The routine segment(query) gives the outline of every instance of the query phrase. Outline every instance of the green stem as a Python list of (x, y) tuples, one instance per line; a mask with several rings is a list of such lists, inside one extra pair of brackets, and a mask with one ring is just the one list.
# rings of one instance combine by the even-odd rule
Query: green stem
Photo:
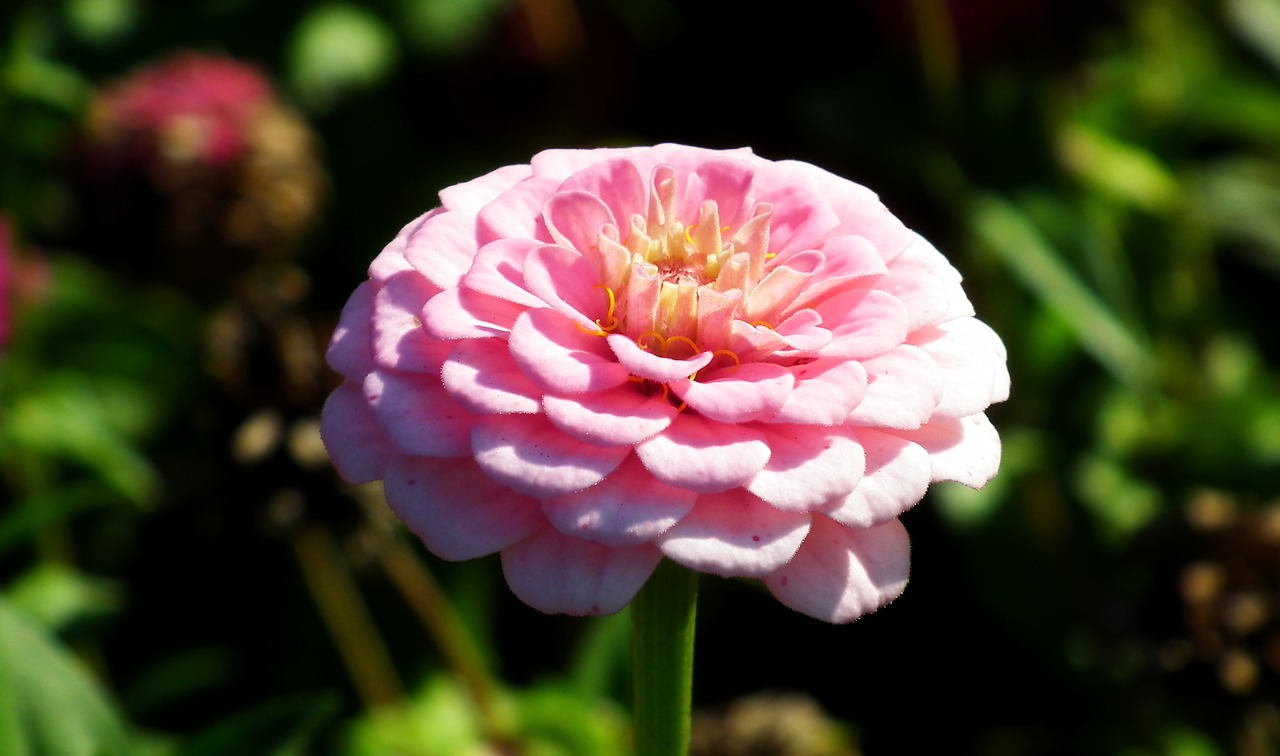
[(688, 753), (692, 692), (693, 652), (697, 594), (697, 573), (664, 559), (631, 604), (632, 632), (633, 716), (635, 752), (638, 756), (682, 756)]

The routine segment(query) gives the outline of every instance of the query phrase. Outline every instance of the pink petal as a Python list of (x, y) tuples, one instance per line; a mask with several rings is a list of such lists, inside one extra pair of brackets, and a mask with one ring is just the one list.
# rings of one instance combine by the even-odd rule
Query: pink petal
[(374, 281), (366, 281), (357, 287), (343, 308), (338, 325), (331, 339), (326, 355), (327, 364), (346, 379), (359, 381), (373, 368), (370, 329), (370, 322), (377, 285)]
[(717, 494), (700, 496), (692, 511), (659, 537), (656, 542), (664, 554), (679, 563), (696, 570), (728, 577), (760, 577), (778, 569), (794, 556), (809, 529), (809, 514), (780, 511), (746, 491), (730, 491)]
[(826, 200), (813, 191), (797, 184), (784, 184), (766, 191), (757, 197), (757, 201), (772, 203), (774, 212), (770, 226), (770, 251), (782, 257), (784, 253), (816, 248), (841, 222)]
[(545, 391), (561, 394), (575, 394), (612, 388), (628, 381), (627, 369), (618, 364), (604, 339), (583, 331), (576, 322), (551, 309), (528, 309), (514, 323), (508, 343), (512, 356), (527, 376)]
[(525, 415), (485, 415), (476, 422), (472, 435), (472, 447), (476, 461), (487, 475), (510, 489), (542, 499), (573, 493), (598, 483), (617, 468), (630, 451), (628, 447), (602, 447), (583, 443), (566, 435), (541, 416)]
[(724, 424), (694, 415), (680, 414), (669, 428), (635, 447), (637, 455), (654, 477), (670, 485), (703, 493), (717, 492), (744, 485), (769, 462), (770, 451), (762, 432), (744, 426)]
[(1001, 457), (1001, 443), (997, 432), (985, 414), (981, 413), (957, 419), (936, 419), (919, 429), (899, 434), (923, 447), (930, 455), (933, 481), (954, 481), (973, 488), (981, 488), (997, 473)]
[(585, 191), (566, 191), (562, 188), (544, 204), (543, 218), (549, 232), (558, 245), (575, 250), (581, 254), (588, 254), (594, 248), (601, 229), (608, 224), (617, 227), (618, 223), (613, 214), (601, 199)]
[(822, 266), (823, 258), (820, 253), (809, 249), (798, 253), (789, 255), (784, 262), (774, 264), (765, 275), (752, 289), (746, 298), (744, 319), (752, 322), (765, 319), (775, 319), (786, 306), (799, 295), (812, 279), (815, 271)]
[(405, 256), (409, 240), (426, 221), (445, 212), (444, 208), (436, 208), (421, 215), (401, 228), (393, 240), (387, 244), (371, 264), (368, 272), (371, 279), (380, 282), (401, 271), (414, 269)]
[(672, 390), (693, 409), (710, 419), (728, 423), (738, 423), (773, 417), (785, 403), (796, 380), (788, 368), (770, 363), (748, 363), (715, 372), (709, 380), (676, 380), (669, 384)]
[(849, 416), (849, 421), (857, 425), (904, 429), (918, 428), (932, 416), (944, 390), (941, 371), (928, 355), (916, 347), (903, 345), (884, 355), (863, 361), (869, 381), (865, 397)]
[[(744, 203), (750, 196), (755, 169), (743, 160), (725, 157), (709, 158), (698, 166), (696, 174), (703, 184), (702, 196), (697, 199), (698, 204), (703, 200), (714, 200), (717, 204), (721, 222), (730, 226), (730, 236), (745, 219), (752, 209)], [(697, 204), (692, 204), (691, 208), (696, 208)]]
[(834, 233), (857, 234), (866, 238), (878, 249), (886, 261), (896, 257), (913, 239), (914, 235), (881, 204), (874, 192), (863, 186), (801, 161), (780, 161), (773, 164), (766, 173), (772, 183), (786, 184), (799, 182), (810, 186), (829, 203), (840, 219), (840, 226)]
[(832, 332), (832, 341), (821, 350), (822, 356), (862, 359), (884, 354), (905, 341), (908, 334), (908, 313), (906, 307), (897, 299), (881, 291), (870, 289), (854, 289), (832, 297), (813, 307), (821, 316), (826, 328)]
[(707, 350), (686, 359), (674, 359), (663, 357), (641, 347), (629, 337), (621, 334), (610, 334), (607, 339), (608, 345), (622, 367), (632, 375), (661, 383), (685, 379), (710, 363), (715, 355)]
[(494, 241), (512, 238), (535, 239), (550, 243), (551, 239), (541, 219), (541, 210), (547, 199), (553, 195), (560, 184), (558, 180), (541, 177), (536, 175), (517, 184), (484, 207), (475, 218), (475, 240), (478, 246), (483, 246)]
[(502, 167), (480, 177), (444, 189), (439, 194), (442, 203), (448, 210), (461, 212), (474, 215), (504, 192), (532, 175), (532, 168), (528, 165), (513, 165)]
[(453, 288), (442, 292), (428, 301), (422, 311), (422, 321), (427, 333), (436, 339), (449, 340), (483, 338), (506, 335), (517, 317), (527, 308), (511, 302), (464, 288)]
[(426, 278), (441, 289), (448, 289), (455, 286), (469, 267), (479, 248), (475, 236), (475, 217), (468, 214), (448, 211), (426, 218), (408, 239), (404, 254), (409, 263)]
[(623, 548), (612, 547), (564, 535), (553, 528), (546, 527), (520, 542), (502, 551), (501, 559), (506, 580), (513, 593), (532, 608), (545, 613), (560, 613), (578, 616), (612, 614), (626, 606), (648, 579), (661, 558), (661, 553), (649, 543)]
[(695, 492), (669, 486), (655, 479), (634, 456), (629, 456), (619, 468), (598, 484), (583, 491), (543, 502), (543, 508), (550, 522), (562, 532), (613, 546), (628, 546), (646, 542), (660, 535), (691, 510), (697, 497)]
[(546, 520), (537, 501), (509, 490), (488, 478), (472, 463), (421, 457), (398, 457), (388, 466), (384, 489), (390, 509), (420, 538), (431, 552), (443, 559), (456, 561), (480, 557), (502, 549), (526, 537), (544, 525)]
[(435, 379), (416, 374), (377, 370), (367, 376), (363, 385), (364, 396), (373, 409), (375, 418), (393, 445), (403, 453), (422, 456), (445, 457), (469, 457), (471, 427), (476, 418), (454, 401)]
[(405, 271), (389, 277), (375, 295), (372, 316), (372, 346), (374, 360), (379, 366), (407, 371), (435, 373), (439, 370), (444, 358), (452, 348), (451, 344), (433, 339), (423, 327), (421, 315), (426, 302), (440, 291), (415, 271)]
[(1009, 392), (1009, 376), (1007, 368), (1005, 346), (990, 327), (975, 318), (960, 318), (918, 331), (911, 336), (911, 341), (931, 356), (942, 371), (945, 390), (934, 415), (941, 417), (961, 417), (981, 412), (993, 403), (1007, 400)]
[(558, 245), (543, 245), (532, 250), (526, 259), (524, 272), (525, 284), (530, 292), (551, 307), (591, 331), (599, 331), (606, 322), (609, 298), (600, 282), (597, 268), (593, 262), (577, 251)]
[[(646, 210), (647, 190), (642, 174), (630, 159), (618, 158), (602, 161), (586, 167), (567, 178), (559, 188), (561, 192), (585, 192), (601, 200), (615, 220), (615, 224), (624, 223), (634, 213), (644, 214)], [(588, 245), (595, 243), (594, 234), (588, 241)], [(585, 252), (588, 247), (576, 247)], [(549, 217), (547, 225), (552, 225)]]
[(842, 424), (865, 396), (867, 385), (866, 371), (861, 364), (852, 360), (821, 359), (807, 363), (794, 365), (789, 368), (795, 378), (795, 385), (780, 410), (765, 422), (831, 426)]
[(524, 264), (529, 252), (542, 245), (541, 241), (526, 239), (502, 239), (487, 244), (479, 250), (469, 270), (462, 280), (460, 285), (468, 289), (529, 307), (544, 307), (544, 302), (528, 291), (524, 282)]
[(974, 315), (973, 310), (960, 285), (960, 275), (942, 255), (920, 236), (889, 265), (889, 272), (879, 280), (877, 287), (901, 300), (907, 306), (910, 330), (914, 331), (925, 326), (967, 315)]
[(813, 309), (803, 309), (794, 313), (775, 326), (775, 331), (790, 349), (802, 352), (817, 352), (832, 341), (832, 333), (827, 329), (822, 327), (822, 316)]
[(385, 436), (375, 422), (359, 383), (347, 380), (326, 399), (321, 416), (321, 438), (337, 471), (347, 481), (354, 484), (366, 483), (383, 477), (386, 464), (392, 453)]
[(903, 592), (908, 580), (910, 568), (910, 542), (905, 529), (898, 520), (892, 520), (873, 528), (848, 528), (821, 517), (815, 517), (809, 536), (791, 561), (764, 579), (765, 586), (785, 605), (806, 615), (832, 623), (850, 622), (889, 603)]
[(802, 426), (769, 426), (766, 433), (771, 452), (770, 460), (745, 488), (779, 510), (801, 512), (812, 510), (829, 501), (849, 494), (858, 484), (865, 468), (865, 457), (862, 447), (848, 428), (830, 428)]
[(539, 412), (541, 407), (541, 391), (520, 370), (510, 355), (506, 342), (496, 339), (476, 339), (458, 342), (442, 367), (441, 376), (443, 386), (455, 400), (472, 412), (501, 414), (516, 413), (531, 414)]
[(866, 471), (856, 488), (842, 499), (832, 502), (821, 511), (829, 517), (846, 526), (862, 528), (874, 526), (897, 517), (920, 501), (924, 497), (933, 474), (929, 455), (922, 447), (901, 437), (867, 428), (857, 428), (855, 436), (866, 452)]
[(829, 297), (853, 287), (866, 288), (871, 282), (873, 276), (879, 276), (887, 272), (887, 267), (878, 250), (865, 237), (847, 234), (826, 239), (818, 248), (824, 258), (822, 269), (788, 307), (783, 313), (788, 314), (800, 308), (807, 308)]
[(677, 410), (658, 392), (648, 396), (637, 383), (628, 382), (618, 387), (601, 391), (569, 396), (546, 395), (543, 399), (543, 407), (549, 420), (566, 433), (586, 443), (608, 446), (632, 446), (651, 437), (667, 428), (676, 416)]

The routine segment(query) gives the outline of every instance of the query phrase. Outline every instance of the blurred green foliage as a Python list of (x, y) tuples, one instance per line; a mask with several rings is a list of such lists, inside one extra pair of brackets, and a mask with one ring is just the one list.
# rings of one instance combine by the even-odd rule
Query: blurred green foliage
[[(591, 621), (539, 616), (512, 600), (491, 561), (445, 565), (408, 543), (373, 490), (342, 485), (316, 448), (315, 421), (331, 378), (318, 358), (343, 302), (378, 249), (442, 187), (550, 147), (678, 141), (805, 159), (874, 187), (889, 206), (954, 259), (980, 314), (1007, 341), (1014, 397), (991, 412), (1005, 444), (1002, 474), (982, 491), (940, 486), (905, 519), (915, 542), (913, 583), (899, 603), (850, 627), (830, 628), (788, 613), (745, 584), (704, 580), (695, 699), (709, 711), (758, 690), (802, 690), (855, 731), (864, 753), (1187, 755), (1280, 753), (1280, 69), (1280, 0), (1183, 0), (853, 3), (853, 25), (820, 3), (546, 0), (247, 3), (238, 0), (29, 0), (0, 8), (0, 214), (15, 233), (4, 306), (14, 327), (0, 370), (0, 754), (605, 754), (626, 752), (627, 616)], [(146, 244), (178, 257), (184, 248), (151, 227), (179, 206), (220, 220), (219, 181), (180, 185), (181, 205), (138, 177), (85, 194), (83, 142), (95, 92), (178, 49), (228, 54), (265, 70), (320, 143), (330, 196), (319, 223), (291, 244), (193, 287), (126, 261)]]

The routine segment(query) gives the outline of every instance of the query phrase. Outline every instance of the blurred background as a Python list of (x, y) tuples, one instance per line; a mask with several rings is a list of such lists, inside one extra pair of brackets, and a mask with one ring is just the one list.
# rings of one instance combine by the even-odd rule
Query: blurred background
[(788, 611), (752, 583), (703, 579), (695, 685), (697, 754), (1078, 754), (1267, 756), (1280, 748), (1280, 0), (791, 0), (330, 0), (8, 0), (0, 23), (0, 754), (613, 754), (627, 751), (628, 617), (593, 620), (541, 616), (509, 596), (495, 558), (450, 565), (430, 556), (388, 516), (376, 487), (349, 488), (330, 469), (316, 432), (320, 404), (336, 382), (322, 355), (339, 310), (378, 250), (445, 187), (547, 148), (679, 142), (802, 159), (872, 187), (907, 224), (928, 236), (964, 274), (969, 297), (1008, 345), (1014, 397), (990, 412), (1006, 443), (1002, 474), (981, 492), (941, 485), (903, 519), (913, 536), (913, 581), (895, 605), (849, 626), (831, 627)]

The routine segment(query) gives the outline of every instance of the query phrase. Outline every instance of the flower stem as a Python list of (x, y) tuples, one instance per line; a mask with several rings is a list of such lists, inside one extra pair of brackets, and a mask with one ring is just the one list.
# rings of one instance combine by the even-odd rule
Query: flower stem
[(635, 752), (638, 756), (682, 756), (688, 753), (692, 694), (693, 651), (697, 594), (697, 573), (664, 558), (631, 604), (632, 635), (633, 717)]

